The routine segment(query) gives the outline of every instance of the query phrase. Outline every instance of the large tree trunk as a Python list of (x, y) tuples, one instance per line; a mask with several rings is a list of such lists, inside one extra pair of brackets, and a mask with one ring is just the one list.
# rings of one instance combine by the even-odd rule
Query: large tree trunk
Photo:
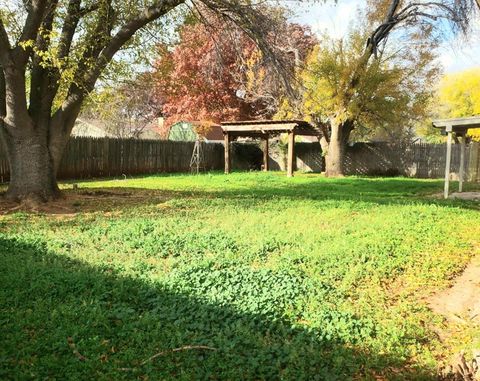
[[(3, 69), (4, 76), (0, 76), (0, 91), (4, 97), (4, 102), (0, 102), (0, 138), (7, 154), (10, 170), (10, 180), (6, 195), (8, 199), (18, 201), (46, 202), (58, 198), (61, 194), (57, 184), (56, 175), (64, 150), (80, 108), (83, 99), (82, 94), (69, 96), (70, 102), (64, 102), (62, 107), (52, 115), (51, 110), (56, 88), (48, 84), (43, 86), (44, 91), (39, 91), (35, 86), (31, 92), (30, 103), (26, 102), (25, 77), (24, 72), (17, 70), (15, 66), (11, 65)], [(40, 90), (42, 85), (39, 81)]]
[(344, 164), (346, 148), (350, 134), (353, 128), (353, 122), (348, 120), (347, 121), (339, 124), (331, 123), (331, 130), (325, 158), (326, 166), (325, 175), (328, 177), (334, 177), (343, 176), (345, 173), (344, 168)]
[(14, 137), (4, 132), (3, 137), (10, 166), (10, 180), (6, 196), (9, 199), (17, 201), (27, 201), (42, 202), (52, 200), (58, 198), (60, 194), (56, 179), (56, 166), (48, 144), (48, 136), (45, 131), (34, 129), (27, 129), (27, 131), (22, 131), (22, 138)]

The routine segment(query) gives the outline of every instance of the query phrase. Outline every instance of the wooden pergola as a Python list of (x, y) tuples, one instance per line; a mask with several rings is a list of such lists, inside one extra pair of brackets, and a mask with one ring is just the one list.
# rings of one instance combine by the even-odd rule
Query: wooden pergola
[(453, 133), (457, 137), (461, 138), (460, 142), (461, 146), (460, 160), (459, 181), (459, 192), (463, 192), (463, 185), (465, 173), (465, 154), (466, 136), (469, 129), (480, 128), (480, 116), (475, 117), (450, 119), (433, 120), (433, 126), (442, 130), (447, 136), (446, 164), (445, 175), (444, 198), (448, 198), (449, 192), (449, 185), (451, 165), (452, 147)]
[(295, 150), (294, 148), (295, 136), (320, 136), (321, 132), (305, 121), (297, 120), (272, 121), (270, 120), (256, 120), (254, 121), (240, 121), (222, 122), (221, 125), (224, 135), (225, 157), (225, 174), (230, 173), (231, 169), (230, 143), (238, 137), (262, 138), (263, 142), (263, 167), (264, 171), (268, 171), (269, 147), (269, 138), (283, 133), (288, 133), (287, 177), (293, 177), (295, 161)]

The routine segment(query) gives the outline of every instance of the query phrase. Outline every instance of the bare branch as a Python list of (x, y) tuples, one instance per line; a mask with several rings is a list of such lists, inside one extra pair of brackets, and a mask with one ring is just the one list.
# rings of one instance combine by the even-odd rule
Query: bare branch
[[(384, 22), (377, 27), (371, 35), (367, 42), (366, 50), (376, 56), (378, 47), (388, 36), (392, 30), (402, 23), (407, 23), (415, 21), (420, 22), (419, 19), (424, 21), (429, 20), (432, 22), (442, 19), (448, 20), (452, 25), (453, 29), (457, 29), (465, 33), (468, 29), (469, 22), (478, 5), (480, 0), (456, 0), (452, 2), (440, 1), (414, 2), (408, 2), (400, 10), (401, 0), (392, 0)], [(477, 3), (477, 6), (473, 3)]]
[(267, 37), (276, 34), (275, 25), (277, 24), (275, 20), (259, 10), (260, 4), (244, 3), (237, 0), (232, 1), (224, 0), (202, 0), (203, 4), (222, 18), (238, 26), (258, 47), (262, 52), (266, 61), (270, 61), (270, 63), (281, 79), (287, 94), (291, 99), (295, 99), (296, 95), (292, 85), (293, 75), (288, 69), (280, 54), (275, 51), (275, 47), (267, 40)]
[[(366, 48), (364, 54), (359, 58), (349, 81), (347, 88), (355, 89), (368, 66), (372, 56), (378, 58), (379, 44), (385, 45), (388, 38), (393, 30), (402, 24), (414, 24), (418, 25), (424, 22), (434, 26), (433, 22), (440, 18), (446, 19), (457, 25), (465, 25), (468, 21), (461, 20), (460, 13), (455, 9), (449, 3), (437, 1), (421, 2), (402, 2), (399, 0), (391, 0), (390, 5), (384, 20), (373, 32), (367, 40)], [(346, 102), (350, 101), (353, 91), (345, 98)], [(465, 4), (471, 0), (455, 0)], [(404, 8), (400, 8), (402, 4)], [(467, 3), (466, 7), (469, 8)]]

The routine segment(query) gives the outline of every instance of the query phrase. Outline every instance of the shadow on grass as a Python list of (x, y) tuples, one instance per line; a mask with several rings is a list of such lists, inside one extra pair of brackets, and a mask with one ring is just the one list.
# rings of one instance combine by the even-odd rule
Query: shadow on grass
[[(474, 201), (456, 200), (444, 200), (442, 196), (443, 180), (426, 181), (417, 179), (399, 178), (366, 178), (352, 177), (329, 179), (315, 175), (305, 175), (297, 181), (278, 176), (259, 173), (253, 176), (249, 173), (245, 173), (246, 177), (242, 178), (242, 173), (234, 173), (236, 177), (232, 179), (227, 175), (217, 174), (192, 177), (185, 190), (181, 190), (181, 185), (166, 190), (156, 189), (156, 183), (152, 184), (152, 188), (148, 187), (137, 188), (127, 187), (133, 183), (129, 180), (124, 183), (126, 187), (116, 187), (105, 189), (107, 191), (121, 192), (127, 190), (132, 193), (150, 192), (151, 200), (145, 200), (147, 205), (155, 204), (162, 195), (169, 199), (196, 198), (219, 199), (232, 202), (239, 206), (249, 207), (253, 203), (280, 198), (293, 201), (340, 202), (344, 201), (370, 203), (380, 205), (390, 204), (399, 205), (421, 204), (426, 205), (436, 205), (444, 207), (457, 207), (469, 209), (480, 209), (479, 203)], [(162, 178), (167, 179), (171, 176), (153, 176), (154, 181), (158, 180), (158, 185), (162, 188)], [(480, 188), (477, 184), (467, 184), (466, 190)], [(86, 192), (96, 191), (87, 187)], [(456, 189), (454, 182), (451, 189)], [(210, 175), (213, 181), (209, 183)]]
[[(352, 177), (329, 179), (315, 175), (304, 175), (298, 179), (288, 179), (278, 175), (264, 174), (236, 173), (232, 177), (215, 173), (198, 176), (184, 177), (178, 183), (164, 187), (164, 183), (175, 175), (157, 175), (117, 181), (106, 180), (105, 187), (101, 187), (103, 181), (83, 181), (78, 191), (64, 190), (66, 198), (39, 208), (39, 212), (50, 214), (63, 214), (83, 212), (112, 211), (147, 206), (160, 205), (172, 200), (209, 199), (219, 200), (226, 203), (234, 203), (236, 207), (248, 208), (269, 200), (284, 199), (291, 201), (313, 201), (318, 203), (357, 202), (379, 205), (434, 205), (438, 206), (480, 210), (479, 201), (445, 200), (441, 198), (443, 180), (428, 181), (404, 178), (364, 178)], [(0, 214), (17, 210), (14, 204), (0, 203)], [(467, 189), (478, 189), (478, 185), (467, 185)], [(142, 181), (152, 182), (145, 186)]]
[[(328, 340), (322, 339), (319, 331), (293, 327), (291, 322), (282, 318), (274, 319), (257, 314), (243, 313), (228, 305), (208, 303), (196, 297), (176, 292), (167, 286), (120, 276), (107, 267), (97, 268), (47, 251), (42, 241), (27, 242), (0, 236), (0, 325), (0, 379), (117, 380), (147, 379), (152, 380), (277, 380), (327, 380), (374, 379), (370, 369), (378, 369), (377, 373), (386, 373), (389, 379), (434, 379), (428, 370), (407, 369), (402, 361), (387, 356), (363, 353), (333, 337)], [(165, 353), (155, 359), (141, 363), (156, 353), (187, 345), (212, 347), (216, 350), (196, 349)]]

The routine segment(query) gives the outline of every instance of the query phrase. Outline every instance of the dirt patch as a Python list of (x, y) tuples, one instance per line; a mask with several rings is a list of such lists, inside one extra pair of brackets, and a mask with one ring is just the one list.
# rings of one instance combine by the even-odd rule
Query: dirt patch
[(472, 339), (468, 332), (480, 327), (480, 257), (477, 257), (466, 267), (462, 274), (455, 279), (451, 287), (434, 295), (427, 300), (428, 304), (433, 311), (445, 317), (445, 326), (436, 332), (443, 343), (449, 347), (456, 342), (455, 347), (460, 344), (462, 351), (451, 358), (441, 360), (442, 365), (439, 370), (439, 380), (452, 381), (480, 381), (480, 351), (474, 348), (473, 353), (466, 349), (471, 347)]
[(435, 312), (444, 316), (449, 320), (467, 322), (469, 321), (480, 322), (480, 258), (471, 262), (460, 276), (456, 278), (452, 287), (436, 294), (428, 300), (430, 308)]
[(455, 192), (451, 194), (450, 197), (456, 199), (467, 200), (480, 201), (480, 192), (463, 192), (461, 193)]
[(5, 200), (0, 197), (0, 215), (21, 212), (49, 214), (67, 216), (79, 213), (100, 211), (105, 212), (111, 212), (131, 207), (163, 204), (175, 195), (170, 192), (153, 190), (122, 188), (110, 188), (106, 189), (87, 189), (65, 190), (61, 199), (42, 204), (32, 204), (28, 203), (20, 204)]
[[(464, 192), (460, 193), (458, 192), (454, 192), (449, 194), (449, 199), (454, 199), (472, 201), (480, 201), (480, 191), (473, 191), (471, 192)], [(444, 193), (442, 192), (440, 193), (436, 193), (431, 196), (432, 197), (436, 199), (444, 199)]]

